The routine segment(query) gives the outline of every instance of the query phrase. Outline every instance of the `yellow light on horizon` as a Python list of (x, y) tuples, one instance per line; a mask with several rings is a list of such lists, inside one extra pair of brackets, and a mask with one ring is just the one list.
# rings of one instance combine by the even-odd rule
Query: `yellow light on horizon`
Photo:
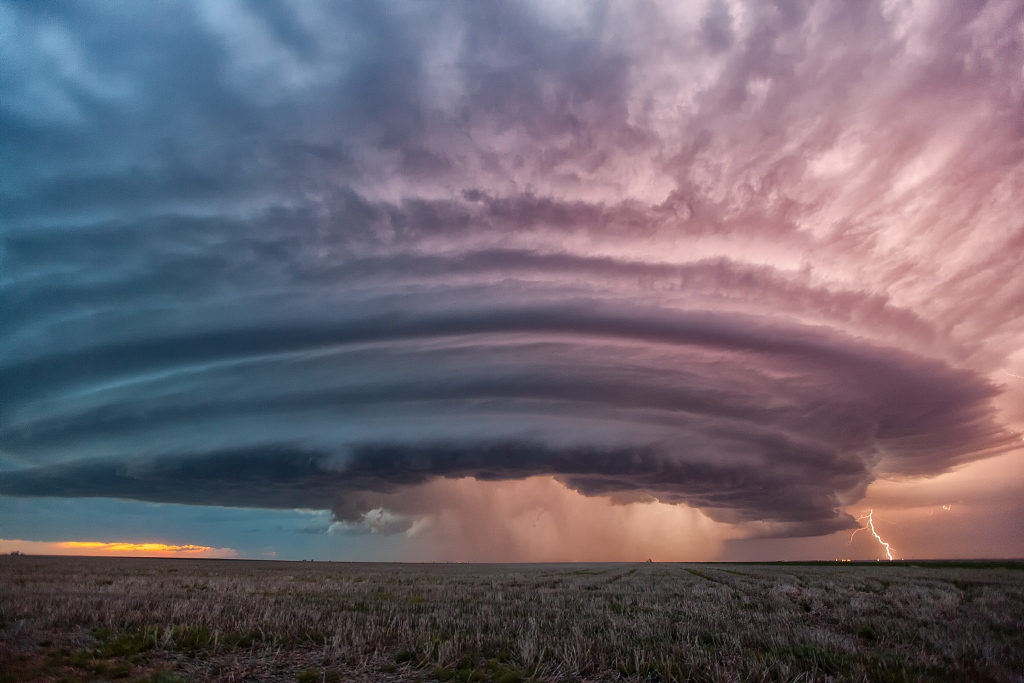
[(174, 544), (151, 542), (52, 541), (31, 541), (0, 538), (0, 555), (14, 552), (37, 555), (126, 556), (149, 557), (185, 557), (230, 558), (239, 557), (238, 552), (231, 548), (221, 548), (192, 544)]
[(85, 541), (67, 541), (56, 543), (58, 547), (70, 549), (86, 549), (116, 552), (150, 552), (189, 553), (203, 553), (212, 551), (213, 547), (196, 545), (171, 545), (160, 543), (116, 543)]

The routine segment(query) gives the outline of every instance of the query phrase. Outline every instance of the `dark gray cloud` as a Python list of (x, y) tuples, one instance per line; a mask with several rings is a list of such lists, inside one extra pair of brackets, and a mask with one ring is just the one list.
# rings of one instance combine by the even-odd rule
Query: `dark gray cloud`
[(271, 448), (152, 460), (112, 461), (95, 460), (45, 467), (13, 473), (0, 480), (0, 492), (9, 495), (128, 498), (189, 504), (263, 507), (332, 509), (339, 520), (360, 521), (367, 512), (385, 506), (405, 512), (398, 490), (430, 481), (434, 477), (471, 477), (485, 481), (554, 474), (572, 488), (591, 496), (641, 491), (655, 494), (667, 502), (684, 502), (705, 508), (729, 521), (761, 520), (781, 523), (798, 534), (823, 533), (852, 526), (853, 519), (841, 513), (831, 485), (855, 483), (865, 475), (863, 462), (815, 451), (812, 444), (762, 443), (789, 455), (786, 465), (771, 469), (741, 460), (731, 464), (685, 460), (685, 455), (654, 448), (609, 448), (581, 447), (558, 450), (528, 441), (462, 444), (358, 445), (339, 456), (286, 448)]
[[(582, 311), (530, 309), (442, 319), (370, 319), (337, 329), (281, 328), (163, 340), (38, 361), (6, 371), (5, 384), (58, 392), (59, 399), (37, 401), (38, 416), (7, 424), (0, 433), (6, 451), (42, 456), (92, 443), (124, 452), (141, 443), (150, 450), (155, 436), (193, 430), (203, 440), (235, 439), (250, 446), (224, 452), (174, 452), (188, 438), (158, 439), (157, 455), (91, 459), (13, 472), (3, 477), (3, 492), (21, 495), (107, 496), (221, 505), (332, 508), (347, 519), (380, 505), (357, 492), (389, 493), (439, 477), (497, 479), (552, 475), (588, 496), (642, 492), (667, 502), (691, 504), (729, 521), (767, 520), (801, 525), (802, 533), (840, 528), (851, 519), (841, 512), (840, 499), (859, 493), (877, 474), (928, 475), (1009, 447), (1013, 437), (998, 426), (990, 401), (998, 390), (975, 373), (819, 330), (772, 326), (763, 320), (712, 315), (583, 315)], [(371, 409), (386, 417), (370, 443), (353, 427), (302, 434), (310, 419), (326, 424), (354, 419), (346, 413)], [(127, 384), (85, 395), (77, 412), (63, 386), (89, 386), (119, 372)], [(572, 424), (581, 418), (607, 420), (606, 434), (594, 434)], [(311, 444), (286, 447), (261, 445), (283, 438)], [(394, 442), (392, 434), (411, 431), (412, 441)], [(533, 431), (544, 439), (526, 441), (516, 435)], [(261, 423), (258, 432), (244, 426), (250, 419)]]
[[(0, 494), (24, 496), (109, 497), (208, 505), (323, 508), (360, 528), (369, 510), (430, 514), (414, 489), (438, 477), (494, 480), (552, 476), (588, 496), (643, 497), (698, 507), (720, 521), (769, 523), (770, 534), (820, 534), (850, 525), (845, 509), (877, 478), (932, 476), (1014, 447), (1022, 397), (992, 379), (997, 369), (1019, 369), (1024, 323), (1021, 204), (1024, 189), (1020, 73), (1024, 60), (1018, 3), (992, 1), (965, 8), (843, 2), (554, 4), (408, 3), (343, 5), (282, 2), (166, 4), (145, 9), (96, 3), (0, 3), (0, 155), (0, 448), (23, 466), (0, 474)], [(380, 517), (378, 527), (401, 531), (407, 522)]]

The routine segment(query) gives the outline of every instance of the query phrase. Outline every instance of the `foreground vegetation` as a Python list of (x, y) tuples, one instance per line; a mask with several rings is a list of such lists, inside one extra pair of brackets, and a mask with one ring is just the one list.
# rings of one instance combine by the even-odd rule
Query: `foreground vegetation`
[(167, 683), (210, 680), (297, 681), (749, 681), (1024, 681), (1024, 564), (858, 564), (756, 565), (396, 565), (185, 560), (28, 557), (0, 557), (0, 681), (144, 681)]

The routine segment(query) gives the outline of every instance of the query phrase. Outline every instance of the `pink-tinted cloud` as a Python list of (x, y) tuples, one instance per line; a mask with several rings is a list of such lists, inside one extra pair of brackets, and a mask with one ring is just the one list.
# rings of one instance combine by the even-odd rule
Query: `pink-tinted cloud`
[[(204, 504), (331, 509), (342, 528), (402, 532), (422, 556), (485, 558), (623, 558), (655, 553), (674, 532), (652, 519), (654, 509), (709, 542), (667, 544), (698, 556), (719, 541), (736, 553), (736, 537), (803, 537), (854, 528), (864, 509), (888, 524), (929, 480), (967, 487), (991, 456), (1017, 474), (1024, 426), (1024, 334), (1024, 127), (1024, 8), (1012, 0), (975, 3), (711, 2), (602, 3), (574, 10), (549, 3), (427, 3), (402, 6), (161, 7), (154, 16), (84, 5), (50, 13), (4, 4), (2, 16), (19, 40), (3, 78), (15, 104), (0, 111), (3, 216), (1, 298), (9, 325), (0, 339), (0, 446), (17, 464), (0, 473), (0, 494), (28, 496), (104, 496)], [(1020, 488), (992, 487), (990, 549), (1020, 537), (1004, 515)], [(915, 513), (904, 524), (942, 539), (941, 527)], [(895, 531), (899, 547), (939, 554), (941, 541), (917, 545)], [(526, 511), (540, 510), (538, 527), (525, 527)]]
[(647, 501), (617, 503), (609, 498), (583, 496), (550, 478), (537, 477), (518, 481), (479, 481), (471, 479), (437, 479), (397, 501), (396, 510), (419, 515), (419, 521), (405, 532), (411, 540), (407, 558), (458, 561), (520, 562), (595, 561), (673, 561), (716, 558), (723, 539), (735, 533), (726, 525), (716, 523), (692, 508)]

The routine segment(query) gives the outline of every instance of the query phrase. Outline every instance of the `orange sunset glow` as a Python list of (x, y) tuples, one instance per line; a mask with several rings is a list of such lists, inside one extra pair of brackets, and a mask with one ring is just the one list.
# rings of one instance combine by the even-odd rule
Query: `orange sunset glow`
[(0, 553), (20, 552), (24, 554), (55, 555), (106, 556), (169, 557), (216, 557), (221, 558), (233, 557), (238, 554), (232, 549), (189, 544), (168, 544), (156, 542), (144, 542), (140, 543), (126, 542), (75, 541), (45, 542), (0, 539)]
[(214, 550), (210, 547), (193, 545), (170, 545), (159, 543), (115, 543), (66, 541), (55, 544), (62, 548), (77, 550), (94, 550), (113, 553), (156, 553), (160, 554), (177, 553), (204, 553)]

